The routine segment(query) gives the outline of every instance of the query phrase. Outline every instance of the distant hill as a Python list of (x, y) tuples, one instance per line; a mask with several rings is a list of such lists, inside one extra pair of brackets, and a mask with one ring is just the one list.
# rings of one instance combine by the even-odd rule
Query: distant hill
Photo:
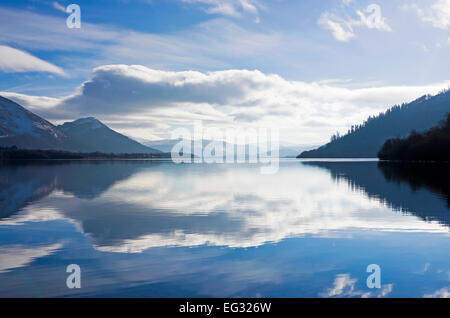
[(329, 143), (317, 149), (303, 152), (297, 158), (371, 158), (376, 157), (378, 152), (386, 140), (390, 138), (400, 138), (408, 136), (414, 130), (421, 132), (425, 131), (438, 124), (450, 111), (450, 91), (448, 90), (434, 96), (426, 95), (419, 98), (412, 102), (399, 105), (393, 107), (375, 117), (370, 117), (361, 125), (354, 125), (345, 136), (334, 135)]
[(76, 120), (72, 122), (67, 122), (57, 127), (60, 131), (68, 137), (70, 141), (70, 150), (78, 152), (93, 152), (97, 151), (105, 153), (160, 153), (160, 151), (143, 145), (111, 129), (93, 117), (89, 117)]
[(428, 222), (435, 221), (450, 228), (450, 185), (446, 178), (450, 173), (450, 166), (445, 163), (430, 164), (380, 161), (381, 162), (303, 162), (304, 165), (320, 167), (329, 171), (333, 180), (346, 182), (350, 188), (358, 192), (363, 191), (371, 198), (384, 203), (392, 209), (399, 212), (415, 215)]
[(183, 140), (181, 139), (165, 139), (161, 140), (157, 140), (155, 141), (147, 140), (141, 140), (141, 143), (144, 145), (160, 151), (166, 153), (170, 153), (175, 145)]
[(109, 128), (98, 120), (92, 117), (77, 120), (65, 123), (59, 126), (54, 125), (33, 113), (16, 103), (0, 96), (0, 147), (10, 147), (15, 146), (21, 149), (59, 150), (75, 152), (129, 153), (161, 153), (161, 151), (145, 146)]
[(418, 133), (414, 131), (410, 134), (408, 138), (400, 139), (401, 138), (388, 139), (384, 144), (378, 154), (378, 157), (383, 160), (419, 161), (450, 161), (450, 114), (447, 114), (446, 119), (441, 122), (439, 126), (432, 128), (426, 132), (422, 133)]
[[(284, 144), (279, 144), (279, 158), (295, 158), (299, 152), (305, 150), (309, 150), (314, 148), (317, 146), (306, 145)], [(141, 140), (141, 143), (154, 149), (159, 150), (163, 152), (171, 152), (174, 146), (183, 139), (165, 139), (163, 140), (152, 141), (146, 140)], [(203, 148), (212, 141), (210, 140), (203, 140)], [(224, 154), (226, 154), (226, 148), (228, 143), (224, 142)], [(191, 146), (193, 150), (193, 145), (191, 145)], [(236, 145), (233, 146), (236, 147)]]

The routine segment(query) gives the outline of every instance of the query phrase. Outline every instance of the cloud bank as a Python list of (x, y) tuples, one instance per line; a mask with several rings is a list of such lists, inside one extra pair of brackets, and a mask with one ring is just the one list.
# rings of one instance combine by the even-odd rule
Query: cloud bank
[(219, 128), (246, 127), (272, 127), (281, 129), (286, 141), (323, 142), (336, 130), (346, 131), (348, 127), (384, 110), (394, 104), (408, 101), (427, 93), (436, 93), (449, 84), (443, 83), (426, 86), (391, 86), (351, 89), (314, 82), (289, 81), (277, 75), (263, 73), (257, 70), (228, 70), (204, 73), (195, 71), (172, 72), (152, 69), (139, 65), (105, 65), (94, 69), (91, 78), (78, 87), (73, 94), (60, 98), (53, 98), (42, 96), (31, 96), (7, 92), (0, 93), (18, 102), (50, 120), (69, 120), (77, 117), (91, 115), (98, 117), (120, 131), (129, 135), (143, 138), (147, 135), (167, 137), (175, 127), (185, 126), (191, 127), (194, 120), (203, 120), (205, 124)]
[(31, 96), (8, 92), (0, 92), (4, 96), (14, 100), (42, 116), (57, 122), (83, 116), (95, 116), (121, 132), (135, 137), (158, 136), (168, 138), (175, 127), (192, 127), (194, 120), (203, 120), (206, 127), (211, 126), (215, 128), (254, 127), (280, 128), (282, 140), (303, 143), (325, 142), (331, 134), (338, 130), (344, 132), (353, 124), (360, 123), (370, 115), (374, 115), (395, 104), (409, 101), (425, 94), (433, 94), (448, 86), (448, 83), (439, 83), (425, 86), (386, 86), (351, 89), (332, 85), (327, 82), (314, 82), (290, 81), (278, 75), (263, 73), (257, 70), (228, 70), (211, 72), (183, 71), (178, 72), (157, 70), (140, 65), (105, 65), (94, 69), (89, 80), (81, 84), (71, 95), (59, 98), (53, 98), (42, 96)]

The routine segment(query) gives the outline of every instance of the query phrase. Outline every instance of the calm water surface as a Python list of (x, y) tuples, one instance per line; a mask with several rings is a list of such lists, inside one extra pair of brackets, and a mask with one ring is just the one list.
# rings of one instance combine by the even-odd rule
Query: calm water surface
[[(276, 175), (261, 175), (258, 165), (176, 165), (169, 162), (127, 161), (103, 162), (32, 162), (17, 164), (0, 164), (0, 297), (97, 296), (192, 297), (401, 297), (450, 296), (450, 223), (448, 167), (435, 165), (410, 166), (373, 162), (303, 162), (291, 160), (282, 162)], [(82, 289), (73, 290), (66, 288), (66, 266), (77, 263), (82, 268)], [(382, 271), (380, 289), (368, 289), (366, 267), (370, 264), (379, 264)]]

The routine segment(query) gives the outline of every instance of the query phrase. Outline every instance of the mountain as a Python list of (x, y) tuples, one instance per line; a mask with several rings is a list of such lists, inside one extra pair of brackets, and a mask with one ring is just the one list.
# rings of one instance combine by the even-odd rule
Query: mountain
[(56, 126), (60, 131), (69, 138), (71, 151), (82, 152), (93, 152), (97, 151), (107, 153), (160, 153), (160, 151), (143, 145), (111, 129), (93, 117), (86, 118), (82, 118), (71, 122), (67, 122), (62, 125)]
[(130, 153), (160, 153), (160, 151), (143, 145), (111, 129), (93, 117), (79, 119), (59, 126), (54, 125), (33, 113), (16, 103), (0, 96), (0, 147), (8, 147), (15, 146), (21, 149), (62, 150), (76, 152)]
[(171, 152), (174, 146), (178, 143), (182, 141), (181, 139), (165, 139), (161, 140), (152, 141), (148, 140), (142, 140), (141, 143), (146, 146), (156, 149), (162, 152), (169, 153)]
[(20, 148), (28, 149), (32, 148), (47, 149), (55, 149), (68, 150), (67, 144), (68, 140), (67, 136), (60, 132), (56, 126), (27, 110), (18, 104), (10, 100), (0, 96), (0, 146), (6, 147), (15, 145)]
[(138, 171), (145, 163), (140, 161), (135, 162), (131, 165), (125, 164), (118, 169), (116, 164), (112, 162), (105, 162), (99, 165), (87, 162), (75, 162), (70, 160), (53, 162), (41, 161), (21, 161), (11, 162), (7, 165), (0, 165), (0, 205), (0, 219), (10, 216), (17, 213), (25, 206), (31, 203), (39, 200), (46, 196), (56, 189), (73, 194), (75, 197), (83, 199), (92, 199), (96, 198), (109, 189), (112, 185), (121, 180), (125, 180)]
[(296, 158), (297, 155), (302, 152), (305, 151), (311, 150), (317, 147), (319, 145), (305, 145), (287, 144), (283, 144), (281, 143), (279, 147), (279, 157), (282, 158)]
[[(148, 140), (141, 142), (145, 145), (153, 148), (165, 153), (169, 153), (172, 152), (173, 147), (179, 143), (183, 141), (180, 137), (179, 139), (166, 139), (154, 141), (150, 141)], [(206, 146), (212, 142), (212, 140), (203, 139), (202, 144), (202, 149), (204, 150)], [(224, 142), (223, 144), (224, 150), (224, 154), (226, 154), (226, 147), (230, 145), (229, 143)], [(191, 141), (191, 152), (195, 151), (194, 150), (194, 145)], [(232, 146), (235, 147), (235, 145)]]
[[(295, 158), (299, 152), (305, 150), (309, 150), (315, 148), (316, 146), (305, 145), (285, 144), (279, 144), (279, 158)], [(164, 152), (171, 152), (174, 146), (182, 140), (180, 139), (166, 139), (162, 140), (152, 141), (146, 140), (142, 140), (142, 144)], [(203, 149), (208, 143), (212, 142), (209, 140), (203, 140)], [(226, 149), (227, 143), (224, 143), (224, 154)], [(236, 147), (236, 145), (233, 146)]]
[(446, 177), (450, 172), (450, 166), (445, 163), (430, 164), (398, 162), (326, 162), (306, 162), (302, 164), (328, 170), (333, 180), (340, 183), (343, 181), (348, 184), (349, 188), (358, 193), (362, 192), (371, 198), (386, 205), (391, 209), (406, 214), (414, 215), (428, 222), (437, 222), (450, 228), (450, 185)]
[(424, 133), (418, 133), (414, 130), (408, 138), (402, 139), (397, 138), (393, 139), (388, 139), (384, 144), (378, 154), (378, 157), (383, 160), (419, 161), (443, 161), (450, 162), (450, 114), (448, 114), (446, 119), (441, 122), (439, 126), (431, 128), (431, 129)]
[(317, 149), (303, 152), (297, 158), (369, 158), (376, 157), (378, 152), (386, 140), (392, 138), (400, 138), (408, 136), (414, 130), (421, 132), (425, 131), (436, 125), (445, 118), (446, 114), (450, 112), (450, 90), (446, 90), (435, 96), (427, 95), (421, 97), (410, 103), (395, 106), (382, 113), (375, 117), (370, 117), (361, 125), (353, 126), (345, 136), (334, 135), (329, 143)]

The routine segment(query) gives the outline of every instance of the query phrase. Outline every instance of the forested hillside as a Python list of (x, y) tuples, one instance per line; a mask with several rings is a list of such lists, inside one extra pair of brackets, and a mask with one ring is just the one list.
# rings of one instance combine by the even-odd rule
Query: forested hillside
[(412, 131), (423, 132), (437, 125), (450, 111), (450, 90), (446, 90), (435, 96), (425, 95), (412, 102), (394, 106), (377, 116), (368, 118), (364, 123), (352, 126), (345, 136), (333, 135), (329, 143), (317, 149), (301, 153), (298, 158), (366, 158), (376, 157), (378, 152), (388, 138), (400, 138), (408, 136)]
[(424, 133), (420, 133), (413, 131), (408, 138), (403, 139), (397, 138), (387, 140), (379, 152), (378, 157), (383, 160), (421, 161), (450, 161), (450, 114), (448, 114), (445, 120), (442, 121), (439, 126), (431, 128), (430, 130)]

